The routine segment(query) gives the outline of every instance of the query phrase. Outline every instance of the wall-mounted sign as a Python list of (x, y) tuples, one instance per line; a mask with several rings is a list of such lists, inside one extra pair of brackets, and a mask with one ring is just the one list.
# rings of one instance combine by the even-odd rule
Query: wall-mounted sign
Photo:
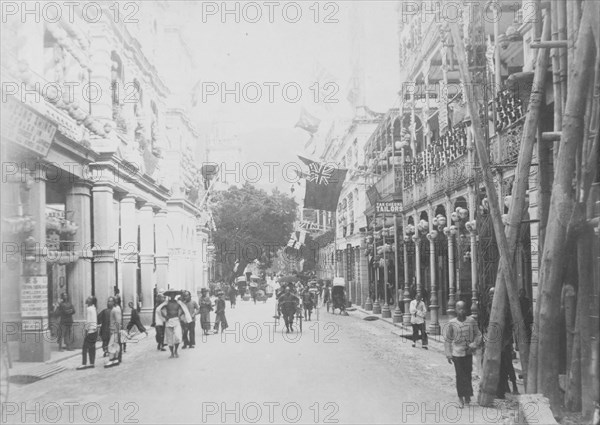
[(22, 317), (31, 317), (44, 318), (48, 316), (48, 281), (47, 276), (23, 276), (21, 280), (21, 313)]
[(377, 202), (376, 205), (376, 213), (394, 213), (392, 214), (401, 213), (402, 211), (402, 203), (400, 202)]
[(2, 123), (0, 126), (2, 138), (24, 147), (42, 156), (47, 155), (57, 129), (57, 125), (40, 113), (31, 107), (15, 99), (11, 96), (7, 96), (7, 102), (2, 102)]
[(320, 229), (321, 226), (318, 224), (314, 222), (304, 220), (299, 222), (299, 226), (298, 230), (316, 230)]

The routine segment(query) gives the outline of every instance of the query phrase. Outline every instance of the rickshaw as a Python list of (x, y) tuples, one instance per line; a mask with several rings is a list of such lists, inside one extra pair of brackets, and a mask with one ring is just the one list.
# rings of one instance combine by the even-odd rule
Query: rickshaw
[(344, 279), (340, 277), (335, 277), (333, 283), (331, 290), (331, 299), (332, 313), (335, 314), (335, 310), (338, 309), (340, 310), (340, 314), (347, 315), (346, 308), (346, 304), (345, 283)]

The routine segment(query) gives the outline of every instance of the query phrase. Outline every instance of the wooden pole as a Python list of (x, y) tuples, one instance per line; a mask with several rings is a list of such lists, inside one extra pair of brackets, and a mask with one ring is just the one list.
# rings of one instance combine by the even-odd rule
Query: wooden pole
[[(552, 64), (553, 85), (554, 101), (554, 131), (560, 132), (562, 127), (562, 115), (563, 109), (560, 67), (559, 48), (553, 48), (551, 52)], [(552, 0), (551, 7), (551, 15), (552, 37), (553, 42), (558, 41), (558, 2), (561, 0)], [(554, 162), (555, 164), (560, 146), (559, 142), (555, 140), (553, 152)]]
[[(508, 230), (509, 240), (504, 232), (498, 196), (494, 184), (479, 115), (479, 108), (472, 90), (467, 90), (467, 104), (472, 121), (475, 143), (484, 179), (496, 239), (500, 253), (500, 272), (496, 281), (495, 293), (490, 320), (490, 331), (502, 331), (505, 323), (505, 304), (508, 296), (512, 318), (517, 327), (522, 359), (523, 370), (527, 370), (529, 349), (525, 327), (518, 297), (518, 285), (513, 265), (519, 226), (525, 204), (525, 192), (528, 182), (529, 170), (536, 132), (547, 64), (547, 56), (545, 48), (539, 52), (528, 116), (523, 133), (524, 137), (519, 154), (517, 172), (514, 185)], [(502, 342), (502, 333), (497, 333), (488, 337), (484, 361), (484, 372), (479, 394), (479, 404), (483, 406), (491, 406), (497, 390)], [(475, 89), (471, 82), (464, 46), (456, 24), (451, 23), (450, 28), (458, 61), (461, 78), (466, 87)], [(544, 19), (543, 40), (549, 40), (549, 26), (548, 19)]]
[[(561, 48), (559, 54), (560, 71), (561, 93), (562, 108), (564, 108), (566, 102), (568, 86), (567, 84), (568, 62), (567, 56), (568, 44), (565, 48)], [(566, 2), (572, 0), (558, 0), (557, 9), (557, 21), (558, 39), (567, 43), (567, 19)]]
[(562, 283), (567, 229), (575, 204), (575, 195), (571, 185), (575, 169), (575, 153), (583, 139), (584, 117), (587, 98), (586, 93), (589, 89), (589, 81), (592, 77), (594, 54), (594, 42), (591, 24), (595, 17), (590, 14), (592, 10), (586, 2), (576, 45), (574, 61), (570, 69), (572, 83), (565, 109), (562, 134), (553, 187), (546, 235), (540, 272), (541, 291), (536, 310), (536, 324), (539, 330), (539, 341), (537, 349), (537, 391), (541, 391), (550, 400), (552, 408), (557, 409), (562, 402), (558, 382), (558, 334), (560, 302), (559, 294)]

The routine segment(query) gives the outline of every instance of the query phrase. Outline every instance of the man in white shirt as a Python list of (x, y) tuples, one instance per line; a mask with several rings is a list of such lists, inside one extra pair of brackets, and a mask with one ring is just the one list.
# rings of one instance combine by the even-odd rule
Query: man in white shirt
[(412, 346), (416, 348), (416, 342), (418, 338), (420, 332), (421, 333), (422, 347), (424, 349), (428, 349), (428, 337), (425, 328), (425, 319), (427, 312), (427, 308), (425, 304), (422, 299), (422, 296), (420, 292), (418, 292), (415, 299), (411, 301), (409, 310), (411, 315), (411, 323), (413, 331), (413, 342)]

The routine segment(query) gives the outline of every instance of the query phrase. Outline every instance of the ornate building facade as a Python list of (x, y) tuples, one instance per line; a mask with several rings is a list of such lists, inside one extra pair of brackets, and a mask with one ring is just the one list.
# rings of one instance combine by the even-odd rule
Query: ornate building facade
[[(205, 259), (208, 236), (206, 212), (203, 203), (206, 185), (193, 157), (199, 136), (188, 114), (190, 100), (170, 91), (170, 80), (190, 81), (193, 63), (180, 34), (164, 24), (176, 16), (166, 1), (140, 7), (141, 14), (165, 17), (159, 25), (156, 19), (138, 19), (138, 25), (126, 25), (108, 5), (102, 8), (102, 18), (93, 23), (81, 18), (85, 12), (77, 7), (72, 21), (66, 9), (57, 23), (21, 21), (19, 16), (11, 16), (2, 28), (2, 39), (8, 41), (2, 50), (2, 155), (6, 170), (3, 181), (2, 224), (3, 255), (8, 259), (2, 266), (2, 321), (13, 325), (11, 349), (16, 358), (25, 361), (47, 361), (56, 329), (52, 313), (62, 293), (67, 293), (74, 305), (76, 345), (82, 342), (86, 297), (95, 295), (102, 310), (109, 296), (120, 293), (127, 316), (129, 302), (140, 308), (143, 321), (150, 323), (157, 289), (178, 288), (193, 291), (207, 285)], [(180, 51), (180, 62), (190, 63), (189, 68), (160, 67), (160, 54), (165, 49)]]

